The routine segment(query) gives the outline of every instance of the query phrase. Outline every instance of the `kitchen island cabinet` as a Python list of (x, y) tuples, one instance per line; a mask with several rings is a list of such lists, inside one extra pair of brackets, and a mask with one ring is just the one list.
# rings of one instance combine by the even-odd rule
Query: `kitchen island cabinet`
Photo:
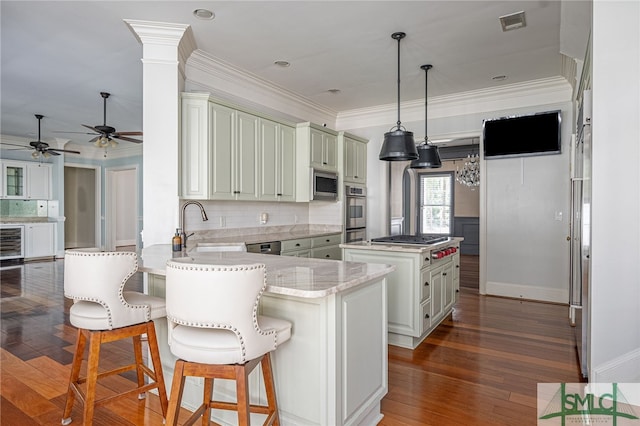
[[(380, 263), (384, 262), (397, 267), (388, 277), (388, 318), (389, 344), (414, 349), (452, 312), (459, 289), (459, 248), (460, 238), (453, 238), (448, 241), (427, 246), (416, 246), (357, 243), (342, 244), (343, 260), (350, 261)], [(455, 248), (455, 251), (438, 258), (439, 252), (449, 248)]]
[[(381, 419), (380, 402), (387, 391), (387, 322), (386, 277), (393, 269), (390, 265), (332, 261), (236, 252), (198, 253), (194, 251), (182, 254), (197, 263), (216, 264), (265, 263), (267, 272), (267, 286), (260, 303), (260, 313), (290, 321), (293, 325), (291, 339), (276, 349), (272, 356), (281, 424), (286, 425), (374, 425)], [(165, 265), (172, 253), (169, 245), (158, 245), (143, 249), (140, 255), (140, 270), (147, 273), (147, 292), (163, 298), (165, 289)], [(161, 320), (156, 323), (165, 378), (169, 387), (176, 358), (170, 353), (167, 343), (167, 321)], [(193, 410), (201, 403), (203, 384), (199, 379), (188, 378), (182, 399), (184, 407)], [(257, 370), (250, 376), (251, 400), (264, 402), (265, 396), (260, 387), (261, 376)], [(215, 393), (217, 398), (235, 398), (235, 388), (233, 382), (216, 381)], [(214, 410), (214, 419), (225, 424), (236, 424), (236, 413), (224, 413)], [(260, 424), (263, 417), (256, 414), (255, 423)]]

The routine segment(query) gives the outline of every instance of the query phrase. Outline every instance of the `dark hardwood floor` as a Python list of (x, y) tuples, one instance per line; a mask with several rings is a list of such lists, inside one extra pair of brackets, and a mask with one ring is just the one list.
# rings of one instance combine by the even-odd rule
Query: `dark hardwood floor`
[[(383, 425), (536, 425), (536, 386), (538, 382), (578, 382), (580, 378), (571, 329), (567, 321), (567, 306), (477, 295), (477, 276), (462, 262), (460, 299), (452, 315), (414, 351), (389, 346), (389, 392), (382, 402)], [(30, 264), (1, 270), (1, 354), (0, 424), (9, 426), (60, 425), (76, 330), (68, 322), (69, 301), (63, 297), (63, 260)], [(158, 398), (152, 394), (145, 400), (126, 400), (96, 409), (95, 425), (163, 425)], [(102, 347), (101, 368), (109, 368), (131, 353), (130, 344), (116, 341)], [(107, 379), (98, 391), (108, 394), (127, 386), (134, 378), (131, 374)], [(126, 286), (133, 289), (141, 288), (141, 274), (136, 274)], [(72, 415), (80, 425), (81, 414), (77, 403)], [(183, 410), (181, 421), (189, 414)]]

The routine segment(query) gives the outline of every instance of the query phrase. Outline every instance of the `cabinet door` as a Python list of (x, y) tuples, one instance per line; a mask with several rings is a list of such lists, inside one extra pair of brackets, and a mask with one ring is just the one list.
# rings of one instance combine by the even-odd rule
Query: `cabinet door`
[(280, 149), (279, 145), (279, 124), (266, 120), (260, 120), (260, 167), (261, 171), (260, 188), (259, 196), (260, 200), (268, 200), (275, 201), (278, 199), (279, 187), (279, 180), (281, 173), (279, 173), (279, 153)]
[(315, 168), (324, 169), (326, 168), (325, 155), (324, 143), (323, 139), (324, 133), (318, 130), (314, 129), (310, 129), (310, 156), (311, 154), (310, 161), (311, 167)]
[(209, 109), (211, 128), (211, 158), (210, 162), (211, 174), (211, 192), (210, 197), (213, 199), (225, 199), (230, 200), (235, 199), (234, 188), (234, 177), (235, 169), (234, 165), (235, 157), (234, 149), (235, 131), (235, 122), (236, 112), (229, 108), (214, 104), (210, 104)]
[(259, 174), (258, 165), (259, 141), (259, 118), (250, 114), (238, 111), (237, 117), (236, 157), (234, 162), (236, 167), (234, 191), (238, 200), (258, 200), (258, 178)]
[(185, 199), (207, 199), (209, 195), (209, 123), (211, 110), (207, 99), (195, 99), (183, 98), (181, 106), (181, 132), (180, 149), (181, 163), (180, 182), (181, 197)]
[(3, 195), (7, 198), (17, 198), (21, 199), (26, 197), (26, 188), (25, 184), (26, 178), (26, 167), (22, 164), (15, 162), (3, 162), (2, 164), (3, 184), (4, 182)]
[(359, 183), (366, 184), (366, 150), (367, 146), (366, 144), (349, 138), (344, 138), (344, 180)]
[(367, 176), (367, 143), (357, 142), (355, 146), (355, 150), (356, 154), (355, 156), (356, 162), (356, 172), (354, 176), (354, 180), (359, 183), (365, 184)]
[(443, 269), (442, 275), (444, 291), (443, 295), (444, 301), (444, 311), (447, 312), (451, 309), (455, 300), (454, 273), (454, 269), (453, 262), (449, 262)]
[(26, 197), (30, 199), (47, 200), (52, 198), (51, 190), (52, 168), (50, 164), (44, 164), (36, 163), (27, 165), (27, 174), (26, 185), (27, 183)]
[(34, 223), (25, 226), (25, 258), (49, 257), (55, 255), (55, 244), (54, 223)]
[(294, 128), (280, 125), (279, 156), (278, 154), (279, 163), (277, 170), (280, 172), (278, 196), (280, 201), (295, 201), (296, 181), (296, 136)]
[(440, 266), (432, 269), (430, 276), (431, 277), (430, 282), (432, 294), (431, 301), (432, 313), (431, 318), (431, 322), (435, 323), (440, 320), (443, 315), (443, 285), (444, 287), (442, 272), (444, 267)]
[(333, 135), (325, 134), (323, 135), (324, 153), (324, 160), (325, 168), (330, 169), (333, 171), (337, 171), (338, 159), (338, 146), (337, 137)]

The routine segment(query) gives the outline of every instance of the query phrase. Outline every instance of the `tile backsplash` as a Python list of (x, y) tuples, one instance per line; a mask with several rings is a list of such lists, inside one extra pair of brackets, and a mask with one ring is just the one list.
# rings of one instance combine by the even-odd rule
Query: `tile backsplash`
[(48, 215), (47, 210), (47, 206), (48, 202), (45, 200), (13, 200), (5, 199), (0, 201), (0, 215), (4, 217), (45, 217)]

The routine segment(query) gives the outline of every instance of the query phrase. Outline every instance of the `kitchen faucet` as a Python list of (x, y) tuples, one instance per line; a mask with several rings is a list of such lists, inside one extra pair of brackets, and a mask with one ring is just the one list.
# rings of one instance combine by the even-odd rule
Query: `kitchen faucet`
[(182, 231), (181, 237), (182, 239), (182, 249), (186, 249), (187, 242), (187, 238), (194, 234), (187, 235), (184, 227), (185, 217), (185, 211), (187, 206), (193, 204), (197, 205), (200, 209), (201, 215), (203, 221), (209, 220), (204, 209), (204, 208), (200, 202), (191, 200), (184, 203), (181, 210), (181, 216), (180, 227)]

